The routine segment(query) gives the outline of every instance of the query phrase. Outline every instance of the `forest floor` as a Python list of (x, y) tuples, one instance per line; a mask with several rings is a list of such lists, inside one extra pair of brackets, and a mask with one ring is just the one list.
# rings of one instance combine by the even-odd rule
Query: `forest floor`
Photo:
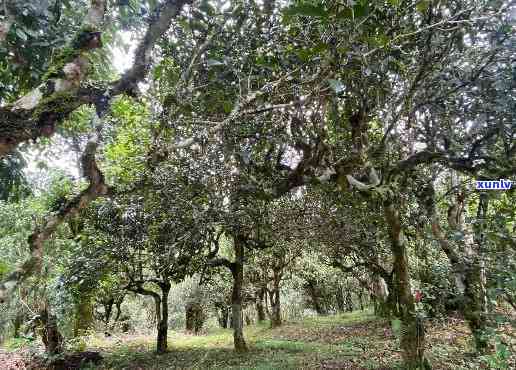
[[(341, 315), (311, 318), (287, 323), (279, 328), (271, 329), (266, 325), (252, 325), (245, 328), (246, 339), (250, 349), (248, 354), (236, 354), (232, 348), (232, 331), (223, 329), (211, 330), (202, 335), (193, 335), (172, 331), (169, 340), (169, 352), (162, 355), (155, 355), (155, 335), (115, 335), (108, 337), (100, 334), (88, 337), (86, 344), (87, 351), (99, 351), (104, 359), (101, 364), (83, 368), (100, 370), (115, 369), (261, 369), (400, 369), (400, 352), (398, 342), (387, 321), (376, 318), (369, 312), (355, 312)], [(508, 365), (503, 365), (502, 354), (481, 358), (473, 356), (467, 327), (460, 319), (449, 319), (442, 322), (433, 322), (427, 329), (427, 354), (434, 369), (516, 369), (515, 353), (508, 359)], [(0, 370), (9, 369), (9, 362), (19, 361), (20, 351), (8, 352), (0, 348)], [(509, 341), (515, 350), (516, 341), (509, 328), (502, 336), (504, 341)], [(11, 369), (24, 369), (21, 365), (12, 365)]]

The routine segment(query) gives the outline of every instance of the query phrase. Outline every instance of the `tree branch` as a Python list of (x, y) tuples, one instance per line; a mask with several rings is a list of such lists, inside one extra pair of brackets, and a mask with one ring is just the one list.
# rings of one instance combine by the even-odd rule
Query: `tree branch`
[(116, 95), (134, 90), (137, 83), (143, 79), (149, 71), (151, 63), (151, 55), (154, 45), (163, 34), (169, 29), (172, 19), (178, 16), (182, 7), (188, 1), (182, 0), (167, 0), (158, 8), (151, 22), (143, 39), (136, 50), (133, 66), (117, 81), (113, 85), (112, 94)]
[(100, 29), (103, 22), (106, 5), (105, 0), (92, 0), (90, 9), (86, 17), (82, 28), (68, 47), (63, 50), (60, 64), (51, 66), (43, 79), (42, 84), (10, 106), (0, 107), (0, 158), (15, 149), (18, 144), (44, 136), (50, 137), (55, 133), (56, 127), (76, 109), (85, 104), (95, 104), (96, 107), (108, 105), (111, 97), (125, 93), (133, 93), (138, 82), (142, 80), (150, 69), (150, 59), (152, 50), (156, 42), (168, 29), (172, 19), (178, 15), (185, 1), (181, 0), (174, 1), (168, 0), (159, 7), (151, 21), (144, 37), (136, 51), (134, 65), (119, 80), (112, 83), (100, 83), (101, 88), (88, 87), (83, 83), (86, 79), (89, 64), (88, 55), (91, 50), (102, 46)]
[(96, 126), (96, 132), (88, 142), (81, 159), (82, 164), (83, 176), (89, 180), (89, 186), (72, 199), (65, 204), (56, 214), (52, 214), (47, 217), (42, 226), (38, 228), (29, 236), (28, 241), (30, 256), (23, 264), (19, 266), (0, 283), (0, 302), (3, 302), (12, 291), (22, 282), (40, 269), (44, 248), (44, 244), (51, 236), (58, 226), (72, 216), (76, 215), (80, 210), (85, 208), (89, 203), (98, 197), (108, 194), (109, 190), (108, 186), (105, 184), (104, 177), (97, 165), (95, 157), (97, 148), (99, 143), (100, 123)]

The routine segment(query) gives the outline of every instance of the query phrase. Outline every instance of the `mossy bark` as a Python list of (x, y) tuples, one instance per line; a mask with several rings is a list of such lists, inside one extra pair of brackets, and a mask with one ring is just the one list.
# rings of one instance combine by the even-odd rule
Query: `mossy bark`
[(415, 369), (427, 369), (431, 367), (424, 355), (425, 347), (425, 332), (422, 320), (417, 316), (414, 298), (411, 291), (410, 276), (406, 245), (401, 225), (401, 221), (397, 205), (390, 202), (385, 202), (384, 207), (385, 217), (388, 227), (392, 256), (393, 254), (394, 276), (394, 280), (399, 301), (400, 318), (402, 322), (402, 330), (400, 344), (404, 365), (404, 369), (410, 370)]
[(94, 317), (93, 316), (93, 304), (92, 297), (87, 294), (82, 294), (79, 298), (75, 305), (75, 314), (73, 336), (76, 337), (83, 335), (92, 327)]

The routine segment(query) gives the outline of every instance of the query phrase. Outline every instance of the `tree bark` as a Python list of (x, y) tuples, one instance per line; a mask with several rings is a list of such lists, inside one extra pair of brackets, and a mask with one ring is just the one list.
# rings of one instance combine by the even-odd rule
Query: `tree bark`
[(257, 295), (256, 305), (257, 315), (257, 319), (259, 323), (262, 322), (266, 320), (266, 316), (264, 306), (264, 302), (265, 290), (263, 287), (258, 290)]
[(339, 285), (337, 289), (336, 296), (336, 300), (338, 312), (341, 313), (345, 312), (346, 307), (345, 306), (345, 301), (344, 296), (342, 290), (342, 286)]
[(234, 239), (234, 243), (235, 261), (232, 270), (233, 279), (232, 296), (232, 324), (235, 350), (240, 353), (248, 351), (243, 332), (243, 321), (242, 298), (243, 275), (244, 257), (244, 239), (237, 235)]
[(77, 337), (85, 334), (88, 329), (92, 326), (93, 320), (93, 304), (91, 296), (87, 294), (82, 294), (79, 299), (75, 306), (75, 315), (73, 335), (75, 337)]
[(363, 311), (364, 309), (364, 304), (363, 300), (364, 294), (363, 289), (360, 289), (358, 293), (357, 294), (358, 299), (359, 303), (360, 310)]
[(161, 300), (161, 315), (158, 314), (159, 306), (160, 301), (157, 301), (157, 323), (158, 321), (157, 330), (157, 353), (165, 353), (168, 348), (168, 297), (170, 290), (171, 286), (169, 282), (165, 282), (159, 285), (162, 293)]
[(271, 296), (272, 315), (271, 316), (271, 328), (275, 328), (282, 325), (281, 314), (280, 289), (281, 273), (275, 269), (273, 272), (273, 288)]
[(45, 350), (48, 354), (53, 355), (59, 354), (63, 352), (63, 338), (61, 334), (58, 329), (56, 317), (50, 313), (46, 307), (40, 312), (40, 318), (42, 325), (42, 340), (45, 346)]
[(225, 305), (227, 304), (219, 304), (221, 305), (216, 305), (218, 319), (219, 325), (220, 327), (225, 329), (228, 328), (229, 312), (229, 308)]
[(385, 217), (387, 222), (393, 257), (394, 273), (395, 283), (399, 301), (400, 317), (402, 324), (401, 343), (402, 355), (404, 363), (404, 369), (425, 369), (430, 368), (428, 361), (424, 357), (425, 343), (425, 335), (423, 321), (417, 317), (415, 304), (411, 289), (409, 269), (405, 240), (402, 229), (398, 208), (395, 204), (389, 202), (385, 202), (384, 207)]
[(346, 311), (348, 312), (352, 312), (353, 310), (353, 305), (351, 293), (348, 290), (345, 297), (346, 307)]
[(326, 309), (322, 303), (320, 302), (319, 295), (317, 291), (317, 287), (315, 282), (311, 280), (308, 282), (306, 286), (309, 294), (312, 301), (312, 304), (318, 315), (324, 316), (328, 314), (327, 313)]
[(117, 311), (114, 321), (117, 322), (119, 321), (121, 314), (121, 306), (123, 302), (124, 298), (124, 296), (123, 295), (120, 299), (115, 302), (115, 304)]
[(16, 315), (13, 321), (13, 330), (14, 328), (13, 336), (14, 338), (18, 338), (20, 335), (20, 331), (21, 325), (22, 325), (25, 318), (25, 314), (24, 311), (20, 310), (16, 312)]
[(103, 319), (106, 332), (107, 331), (109, 326), (109, 322), (112, 314), (114, 303), (114, 298), (110, 298), (102, 304), (104, 308), (104, 312)]
[(155, 306), (155, 313), (157, 332), (156, 351), (158, 354), (165, 353), (168, 347), (168, 297), (171, 287), (170, 281), (162, 281), (158, 284), (161, 291), (161, 295), (151, 290), (146, 289), (141, 285), (127, 289), (139, 294), (149, 296), (153, 298)]
[[(467, 322), (473, 334), (477, 351), (481, 353), (487, 351), (488, 343), (484, 334), (487, 327), (487, 322), (485, 312), (485, 301), (486, 293), (483, 274), (482, 250), (484, 241), (483, 230), (488, 203), (485, 194), (481, 194), (477, 211), (477, 222), (474, 228), (474, 239), (475, 249), (467, 242), (463, 242), (464, 253), (459, 254), (442, 230), (436, 210), (435, 197), (433, 186), (428, 186), (422, 198), (432, 224), (432, 232), (449, 260), (454, 278), (455, 286), (461, 294), (459, 308)], [(463, 232), (463, 213), (465, 208), (465, 196), (462, 192), (456, 195), (456, 200), (448, 210), (448, 225), (450, 230)]]
[(475, 249), (468, 258), (466, 266), (465, 277), (465, 285), (463, 306), (464, 315), (473, 334), (477, 351), (482, 354), (488, 350), (489, 342), (485, 332), (487, 328), (487, 324), (486, 311), (487, 311), (486, 298), (485, 274), (483, 270), (483, 258), (484, 226), (488, 205), (488, 199), (486, 193), (481, 193), (477, 210), (477, 221), (474, 227), (474, 234)]

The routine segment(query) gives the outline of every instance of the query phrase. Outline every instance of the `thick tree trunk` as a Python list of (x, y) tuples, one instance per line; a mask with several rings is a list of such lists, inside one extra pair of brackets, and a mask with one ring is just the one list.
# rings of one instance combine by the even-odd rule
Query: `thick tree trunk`
[(310, 280), (307, 285), (307, 289), (309, 294), (312, 301), (312, 304), (318, 315), (324, 316), (328, 314), (325, 307), (320, 300), (316, 284), (314, 281)]
[(114, 321), (117, 322), (119, 321), (121, 314), (121, 306), (123, 302), (124, 298), (123, 296), (122, 298), (116, 301), (115, 304), (117, 311)]
[(17, 311), (16, 315), (13, 321), (13, 330), (14, 328), (13, 336), (14, 338), (18, 338), (20, 335), (20, 331), (21, 325), (22, 325), (25, 318), (25, 314), (24, 311), (20, 311), (22, 310), (18, 311)]
[(488, 349), (489, 342), (485, 332), (487, 328), (487, 320), (486, 316), (487, 308), (486, 300), (487, 292), (486, 293), (484, 266), (483, 262), (484, 224), (488, 206), (488, 201), (487, 194), (483, 193), (480, 196), (477, 212), (477, 221), (474, 227), (474, 241), (475, 247), (467, 257), (466, 270), (464, 276), (465, 288), (464, 293), (463, 312), (474, 337), (476, 348), (479, 353), (485, 353)]
[(186, 319), (185, 328), (187, 331), (194, 332), (196, 335), (201, 330), (205, 320), (205, 316), (202, 305), (195, 301), (187, 303), (185, 309)]
[(339, 313), (341, 313), (345, 312), (346, 308), (344, 295), (342, 289), (343, 288), (339, 285), (337, 289), (336, 296), (337, 309)]
[(266, 316), (264, 307), (264, 303), (265, 289), (261, 288), (257, 293), (256, 307), (257, 313), (257, 319), (259, 323), (264, 321), (266, 320)]
[(345, 298), (346, 306), (346, 311), (351, 312), (353, 311), (353, 305), (351, 293), (348, 291), (346, 294)]
[(280, 290), (280, 284), (281, 276), (279, 272), (275, 271), (274, 270), (273, 288), (271, 296), (272, 315), (271, 316), (271, 328), (278, 327), (282, 325), (281, 314)]
[[(157, 313), (156, 311), (157, 325), (157, 353), (165, 353), (168, 348), (168, 297), (171, 287), (170, 283), (166, 282), (161, 284), (161, 288), (162, 294), (161, 299), (156, 301), (156, 305)], [(161, 314), (159, 314), (160, 308), (160, 302), (161, 304)]]
[(363, 311), (364, 309), (364, 303), (363, 301), (364, 293), (362, 289), (361, 288), (357, 294), (358, 299), (359, 303), (360, 310)]
[(114, 297), (103, 303), (104, 311), (103, 319), (105, 330), (107, 331), (109, 327), (109, 322), (112, 314), (114, 303), (115, 302)]
[(42, 340), (44, 344), (46, 353), (52, 355), (59, 354), (63, 352), (63, 338), (61, 334), (58, 329), (56, 316), (52, 315), (46, 308), (41, 311), (40, 318), (42, 325)]
[(412, 295), (410, 282), (409, 267), (405, 242), (398, 209), (393, 203), (386, 203), (384, 206), (385, 216), (389, 230), (389, 234), (391, 245), (391, 250), (393, 255), (394, 275), (399, 302), (400, 316), (402, 323), (401, 345), (404, 364), (404, 369), (425, 369), (430, 368), (428, 361), (424, 357), (425, 343), (425, 335), (423, 322), (417, 316), (415, 310), (415, 303)]
[(75, 316), (74, 325), (73, 336), (76, 337), (83, 335), (91, 328), (93, 321), (93, 304), (91, 296), (86, 294), (82, 294), (75, 306)]
[[(485, 312), (486, 288), (485, 290), (482, 254), (484, 241), (483, 228), (488, 205), (486, 195), (481, 193), (477, 211), (477, 221), (474, 227), (474, 243), (465, 241), (463, 247), (464, 252), (459, 254), (442, 230), (436, 210), (433, 187), (429, 186), (423, 196), (423, 203), (432, 221), (432, 232), (449, 260), (457, 289), (462, 295), (459, 307), (473, 334), (477, 351), (481, 353), (487, 351), (488, 343), (484, 334), (487, 328), (487, 322)], [(463, 193), (458, 193), (454, 204), (448, 209), (448, 224), (450, 230), (463, 231), (465, 202), (465, 197)], [(470, 244), (475, 244), (475, 248)]]
[(229, 313), (229, 309), (225, 304), (221, 304), (216, 306), (219, 325), (222, 328), (228, 328)]
[(238, 352), (247, 352), (248, 350), (244, 337), (243, 330), (242, 292), (243, 280), (244, 250), (244, 240), (238, 236), (234, 238), (234, 243), (235, 261), (232, 270), (233, 279), (232, 296), (232, 320), (231, 320), (233, 329), (234, 343), (235, 350)]

